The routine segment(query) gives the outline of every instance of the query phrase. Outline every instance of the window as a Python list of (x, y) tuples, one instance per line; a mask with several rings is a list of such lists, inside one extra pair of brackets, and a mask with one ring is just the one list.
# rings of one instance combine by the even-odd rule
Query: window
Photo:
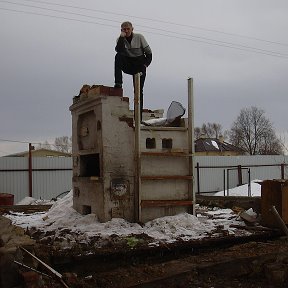
[(162, 139), (162, 148), (165, 149), (172, 149), (172, 143), (173, 143), (171, 138), (166, 138)]
[(146, 148), (149, 149), (155, 149), (156, 147), (156, 142), (155, 138), (146, 138)]
[(100, 175), (100, 160), (99, 153), (95, 154), (84, 155), (80, 156), (80, 177), (101, 176)]

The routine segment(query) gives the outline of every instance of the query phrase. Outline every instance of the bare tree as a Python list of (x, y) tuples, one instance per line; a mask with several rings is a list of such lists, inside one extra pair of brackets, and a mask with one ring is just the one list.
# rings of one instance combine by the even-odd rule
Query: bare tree
[(239, 115), (232, 125), (230, 133), (230, 142), (234, 145), (242, 149), (251, 155), (264, 154), (268, 155), (273, 154), (283, 154), (282, 146), (280, 141), (277, 137), (273, 127), (269, 119), (265, 118), (265, 111), (256, 107), (252, 107), (250, 108), (245, 108), (241, 110)]
[(223, 136), (225, 137), (226, 132), (223, 133), (222, 130), (222, 126), (221, 124), (213, 123), (208, 122), (207, 124), (205, 123), (202, 124), (201, 128), (199, 127), (195, 127), (194, 130), (194, 135), (196, 139), (199, 139), (201, 135), (205, 135), (208, 138), (220, 138), (218, 137)]
[(55, 146), (55, 150), (66, 153), (71, 153), (72, 149), (72, 141), (71, 137), (66, 136), (62, 136), (60, 137), (56, 137), (55, 140), (54, 144)]
[(194, 135), (195, 139), (199, 139), (201, 135), (201, 131), (200, 127), (195, 127), (194, 130)]
[(38, 149), (46, 149), (51, 150), (51, 146), (48, 142), (47, 140), (43, 143), (39, 143), (37, 147), (35, 148)]

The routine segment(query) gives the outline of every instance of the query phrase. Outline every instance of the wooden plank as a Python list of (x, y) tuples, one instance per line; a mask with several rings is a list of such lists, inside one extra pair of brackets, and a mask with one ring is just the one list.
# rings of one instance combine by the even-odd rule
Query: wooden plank
[(28, 254), (34, 259), (37, 261), (43, 266), (51, 273), (55, 276), (60, 283), (66, 288), (69, 288), (69, 286), (64, 282), (62, 274), (61, 274), (55, 270), (50, 266), (37, 257), (33, 254), (24, 248), (25, 247), (20, 246), (20, 249), (27, 253)]
[(193, 205), (193, 201), (189, 200), (142, 200), (141, 203), (141, 207), (161, 207), (178, 206), (191, 206)]
[(9, 213), (9, 211), (16, 212), (24, 212), (25, 214), (29, 214), (31, 213), (48, 211), (52, 206), (52, 204), (50, 205), (1, 205), (0, 208), (0, 214), (7, 213)]
[(272, 210), (272, 206), (275, 206), (276, 210), (282, 212), (282, 205), (281, 201), (282, 195), (281, 188), (282, 184), (281, 181), (273, 180), (266, 180), (262, 182), (261, 187), (261, 212), (262, 222), (264, 226), (273, 227), (278, 227), (277, 222), (274, 215), (273, 214)]
[(288, 230), (286, 225), (281, 217), (278, 212), (276, 208), (274, 207), (276, 206), (272, 206), (272, 211), (274, 215), (279, 227), (286, 236), (288, 236)]
[(192, 180), (192, 176), (172, 175), (161, 175), (149, 176), (145, 175), (144, 177), (142, 174), (141, 179), (144, 180), (171, 180), (169, 179), (174, 180)]

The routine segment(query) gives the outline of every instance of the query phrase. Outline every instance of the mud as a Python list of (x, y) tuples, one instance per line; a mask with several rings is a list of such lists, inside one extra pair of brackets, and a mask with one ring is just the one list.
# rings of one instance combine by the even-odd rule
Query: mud
[[(62, 280), (70, 287), (105, 287), (109, 288), (140, 287), (262, 287), (288, 287), (288, 243), (286, 238), (279, 238), (279, 230), (255, 229), (257, 227), (246, 227), (252, 234), (248, 236), (239, 229), (237, 236), (227, 235), (225, 230), (219, 227), (218, 238), (209, 238), (185, 242), (180, 240), (173, 243), (161, 243), (157, 246), (150, 246), (155, 241), (145, 234), (122, 237), (113, 234), (103, 240), (96, 236), (88, 242), (75, 241), (79, 235), (75, 235), (68, 229), (45, 232), (34, 229), (24, 230), (11, 224), (9, 220), (1, 216), (1, 226), (1, 257), (0, 261), (1, 287), (64, 287), (62, 283), (48, 270), (17, 248), (24, 245), (39, 258), (62, 275)], [(28, 266), (39, 271), (35, 272), (23, 267), (15, 265), (14, 259), (19, 259)], [(40, 274), (39, 272), (49, 274), (52, 278)]]
[(187, 251), (180, 253), (175, 246), (168, 254), (158, 252), (153, 255), (144, 253), (136, 257), (132, 250), (126, 254), (113, 253), (102, 255), (76, 255), (62, 254), (62, 264), (53, 252), (55, 256), (51, 256), (51, 248), (42, 246), (37, 247), (35, 252), (61, 273), (65, 275), (73, 275), (74, 282), (71, 287), (139, 287), (287, 287), (288, 259), (288, 243), (286, 239), (278, 239), (271, 241), (256, 241), (225, 247), (213, 246), (195, 250)]

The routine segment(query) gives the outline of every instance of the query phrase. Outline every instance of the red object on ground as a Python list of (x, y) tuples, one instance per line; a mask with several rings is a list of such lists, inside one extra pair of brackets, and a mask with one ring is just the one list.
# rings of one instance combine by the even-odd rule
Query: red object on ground
[(12, 194), (4, 193), (0, 193), (0, 205), (8, 206), (9, 205), (14, 205), (14, 195)]

